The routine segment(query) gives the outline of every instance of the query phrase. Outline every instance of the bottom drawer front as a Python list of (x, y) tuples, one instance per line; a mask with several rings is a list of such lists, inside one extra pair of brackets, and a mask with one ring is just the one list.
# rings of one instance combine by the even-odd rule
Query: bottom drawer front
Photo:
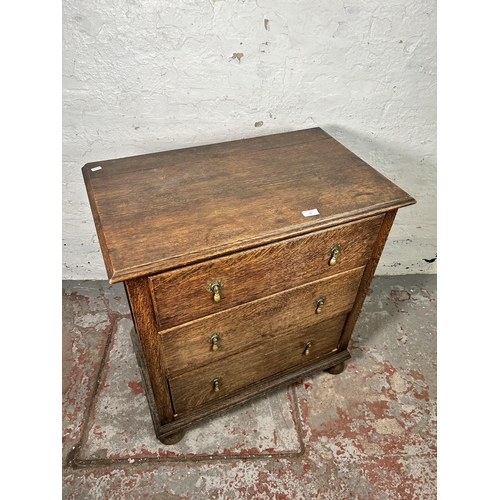
[(339, 342), (347, 314), (343, 314), (333, 318), (289, 334), (282, 337), (277, 341), (264, 342), (260, 346), (173, 378), (169, 380), (174, 409), (177, 414), (183, 414), (211, 402), (224, 398), (274, 375), (294, 367), (299, 368), (335, 351)]

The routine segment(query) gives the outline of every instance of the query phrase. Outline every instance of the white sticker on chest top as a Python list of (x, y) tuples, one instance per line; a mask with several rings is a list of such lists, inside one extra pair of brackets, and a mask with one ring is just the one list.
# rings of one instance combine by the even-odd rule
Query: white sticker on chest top
[(315, 215), (319, 215), (319, 211), (316, 209), (312, 209), (310, 210), (302, 211), (302, 215), (305, 217), (313, 216)]

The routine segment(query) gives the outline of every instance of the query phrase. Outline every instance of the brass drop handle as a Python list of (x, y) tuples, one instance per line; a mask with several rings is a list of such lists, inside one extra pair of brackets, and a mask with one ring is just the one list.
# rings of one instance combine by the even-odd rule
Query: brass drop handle
[(320, 314), (322, 311), (322, 307), (324, 304), (326, 300), (326, 297), (320, 297), (314, 301), (315, 310), (316, 314)]
[(219, 333), (214, 333), (209, 337), (208, 342), (212, 344), (212, 351), (217, 351), (219, 348), (218, 342), (219, 343), (221, 339), (221, 334)]
[(313, 344), (313, 341), (308, 341), (305, 345), (304, 355), (308, 356), (310, 354), (310, 350)]
[(221, 299), (220, 292), (223, 288), (224, 287), (224, 283), (220, 280), (214, 280), (207, 285), (207, 291), (213, 293), (213, 298), (216, 303), (218, 303)]
[(219, 392), (220, 390), (220, 378), (215, 378), (217, 379), (212, 380), (211, 384), (212, 384), (214, 392)]
[(329, 265), (332, 266), (336, 264), (337, 262), (337, 257), (340, 252), (342, 248), (340, 244), (336, 244), (331, 247), (331, 248), (328, 252), (328, 253), (331, 257), (329, 261)]

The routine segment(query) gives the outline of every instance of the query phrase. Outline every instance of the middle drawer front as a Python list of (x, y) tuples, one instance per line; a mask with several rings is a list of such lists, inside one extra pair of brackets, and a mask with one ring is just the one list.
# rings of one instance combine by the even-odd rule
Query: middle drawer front
[(168, 378), (173, 377), (254, 347), (266, 344), (270, 350), (274, 349), (276, 340), (293, 330), (303, 329), (333, 317), (352, 308), (364, 269), (362, 267), (273, 295), (267, 298), (258, 300), (161, 332), (160, 342)]
[[(350, 223), (246, 251), (157, 275), (149, 278), (159, 330), (170, 328), (248, 302), (268, 296), (272, 294), (365, 265), (369, 258), (384, 216), (375, 216), (356, 222)], [(218, 294), (219, 301), (215, 301), (216, 294), (206, 289), (211, 283), (216, 284), (217, 280), (223, 284)], [(341, 248), (336, 256), (334, 265), (329, 265), (332, 256), (328, 252), (334, 248)]]

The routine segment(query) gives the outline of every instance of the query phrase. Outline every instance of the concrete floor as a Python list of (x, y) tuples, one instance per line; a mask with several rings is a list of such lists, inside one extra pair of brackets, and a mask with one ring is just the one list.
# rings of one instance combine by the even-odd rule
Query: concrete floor
[(379, 500), (436, 499), (436, 275), (375, 277), (349, 347), (352, 357), (342, 375), (334, 376), (322, 372), (198, 424), (187, 431), (183, 440), (172, 446), (162, 445), (155, 437), (138, 369), (129, 338), (132, 322), (123, 286), (100, 281), (63, 281), (63, 390), (62, 499), (263, 499), (354, 499)]

